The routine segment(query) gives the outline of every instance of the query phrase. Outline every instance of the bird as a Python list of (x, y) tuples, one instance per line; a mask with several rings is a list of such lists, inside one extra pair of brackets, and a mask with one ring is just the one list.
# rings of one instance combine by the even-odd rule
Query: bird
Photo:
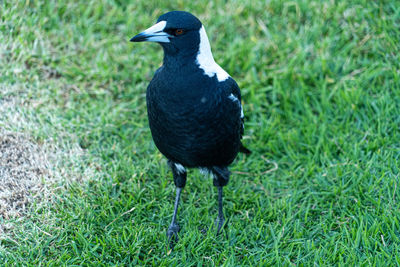
[(160, 16), (155, 24), (147, 29), (131, 38), (130, 42), (155, 42), (161, 45), (164, 51), (163, 64), (156, 71), (147, 88), (146, 95), (147, 112), (149, 125), (154, 142), (159, 151), (167, 158), (167, 162), (171, 170), (176, 190), (176, 195), (172, 219), (167, 231), (167, 237), (172, 248), (178, 240), (178, 234), (180, 227), (177, 221), (177, 214), (181, 193), (186, 184), (187, 176), (187, 169), (197, 168), (213, 176), (213, 184), (218, 190), (218, 215), (215, 223), (217, 227), (217, 236), (220, 232), (225, 222), (223, 210), (223, 187), (227, 185), (230, 177), (229, 165), (233, 162), (239, 151), (248, 154), (252, 152), (244, 146), (241, 141), (244, 131), (244, 116), (239, 86), (229, 74), (215, 62), (208, 37), (204, 26), (198, 18), (186, 11), (171, 11)]

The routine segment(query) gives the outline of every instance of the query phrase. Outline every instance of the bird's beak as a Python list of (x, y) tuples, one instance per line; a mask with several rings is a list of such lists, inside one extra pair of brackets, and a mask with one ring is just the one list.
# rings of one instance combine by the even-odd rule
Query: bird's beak
[(166, 25), (166, 21), (161, 21), (156, 24), (142, 32), (130, 39), (131, 42), (141, 42), (146, 41), (153, 42), (166, 43), (171, 42), (169, 38), (174, 37), (163, 31)]

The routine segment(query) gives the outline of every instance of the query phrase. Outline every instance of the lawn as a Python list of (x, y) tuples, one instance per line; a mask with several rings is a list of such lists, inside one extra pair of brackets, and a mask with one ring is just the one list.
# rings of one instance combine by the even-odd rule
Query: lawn
[[(26, 135), (36, 144), (52, 147), (52, 171), (60, 177), (51, 183), (43, 177), (41, 182), (49, 187), (49, 196), (35, 198), (20, 216), (0, 218), (7, 229), (0, 238), (0, 260), (2, 266), (27, 265), (106, 266), (110, 265), (201, 266), (273, 265), (330, 266), (400, 265), (400, 1), (316, 1), (312, 0), (292, 1), (154, 1), (140, 0), (9, 1), (0, 1), (0, 106), (9, 103), (8, 113), (0, 114), (0, 128)], [(217, 214), (217, 193), (211, 182), (196, 170), (190, 169), (178, 216), (181, 227), (180, 240), (173, 252), (167, 248), (166, 232), (172, 215), (175, 187), (165, 159), (154, 146), (147, 123), (145, 97), (146, 88), (154, 72), (162, 62), (162, 50), (157, 44), (128, 42), (130, 38), (153, 24), (160, 15), (171, 10), (186, 10), (198, 16), (205, 25), (216, 60), (241, 86), (246, 123), (244, 142), (253, 152), (250, 156), (240, 155), (231, 166), (232, 178), (225, 190), (224, 206), (228, 224), (222, 235), (216, 236), (212, 226)]]

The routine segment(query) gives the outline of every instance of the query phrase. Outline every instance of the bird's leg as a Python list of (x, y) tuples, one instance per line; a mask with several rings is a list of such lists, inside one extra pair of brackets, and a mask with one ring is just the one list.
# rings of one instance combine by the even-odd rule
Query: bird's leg
[(223, 212), (223, 188), (222, 186), (218, 186), (218, 217), (216, 221), (217, 229), (217, 234), (218, 236), (221, 230), (224, 224), (225, 220)]
[[(177, 212), (180, 200), (180, 197), (182, 189), (181, 187), (176, 187), (176, 197), (174, 207), (174, 211), (171, 223), (168, 229), (167, 234), (168, 240), (170, 244), (171, 249), (172, 248), (174, 247), (174, 243), (178, 241), (178, 233), (180, 229), (180, 228), (176, 221)], [(174, 240), (172, 239), (173, 237), (174, 239)]]
[(216, 186), (218, 190), (218, 215), (217, 219), (215, 223), (217, 227), (217, 235), (221, 232), (222, 228), (224, 225), (225, 220), (223, 212), (223, 186), (226, 186), (229, 180), (230, 173), (227, 167), (219, 167), (215, 166), (210, 169), (212, 173), (214, 178), (213, 181), (214, 186)]
[(169, 244), (171, 249), (173, 249), (175, 244), (178, 240), (178, 233), (180, 230), (180, 228), (176, 221), (178, 207), (179, 205), (181, 192), (184, 187), (185, 187), (187, 174), (185, 168), (180, 164), (174, 162), (170, 160), (168, 160), (168, 164), (172, 170), (174, 181), (176, 188), (176, 197), (174, 207), (174, 211), (171, 223), (167, 231), (167, 236)]

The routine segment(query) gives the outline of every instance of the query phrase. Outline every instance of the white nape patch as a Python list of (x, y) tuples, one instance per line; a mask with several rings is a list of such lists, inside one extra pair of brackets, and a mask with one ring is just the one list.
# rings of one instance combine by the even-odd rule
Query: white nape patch
[(167, 23), (166, 21), (161, 21), (157, 23), (144, 31), (142, 33), (149, 36), (146, 41), (155, 42), (161, 42), (168, 43), (170, 42), (169, 35), (163, 31)]
[(181, 174), (186, 172), (186, 170), (184, 166), (179, 163), (174, 163), (174, 164), (176, 168), (178, 173)]
[(204, 70), (205, 74), (209, 76), (210, 77), (214, 77), (212, 76), (217, 75), (217, 78), (219, 82), (220, 82), (224, 81), (230, 77), (228, 73), (219, 66), (215, 61), (212, 54), (210, 44), (204, 27), (203, 25), (199, 31), (200, 37), (200, 41), (199, 50), (197, 56), (196, 61), (200, 68)]
[(241, 118), (244, 118), (244, 115), (243, 108), (240, 102), (236, 96), (235, 96), (231, 93), (228, 98), (232, 100), (233, 102), (237, 101), (238, 102), (241, 109)]

